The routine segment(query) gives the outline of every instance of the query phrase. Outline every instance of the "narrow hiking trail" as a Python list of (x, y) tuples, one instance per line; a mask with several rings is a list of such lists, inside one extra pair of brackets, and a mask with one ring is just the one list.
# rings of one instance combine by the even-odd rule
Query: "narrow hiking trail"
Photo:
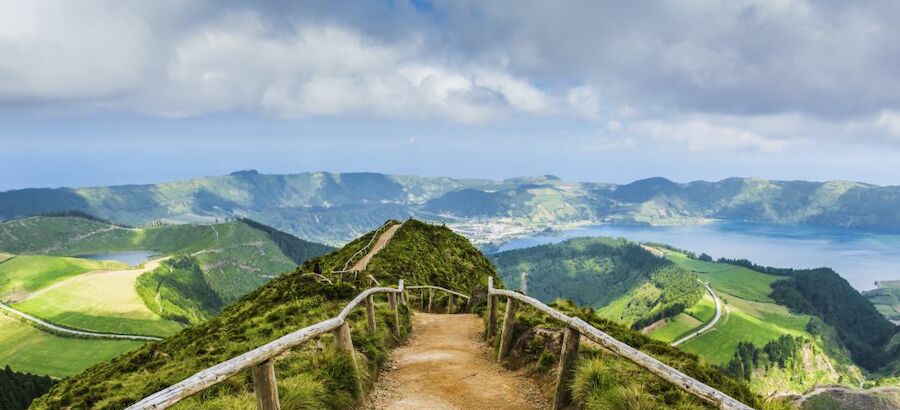
[(368, 264), (372, 258), (388, 244), (395, 234), (403, 224), (399, 223), (391, 226), (382, 233), (380, 235), (375, 243), (368, 253), (364, 256), (352, 266), (351, 271), (362, 271), (366, 269)]
[(395, 349), (390, 353), (390, 361), (385, 372), (381, 374), (366, 402), (366, 409), (433, 409), (437, 410), (462, 409), (522, 410), (548, 408), (549, 404), (541, 394), (537, 385), (529, 378), (504, 369), (497, 363), (489, 348), (481, 339), (483, 324), (481, 318), (473, 314), (432, 314), (416, 312), (413, 317), (413, 335), (409, 344)]

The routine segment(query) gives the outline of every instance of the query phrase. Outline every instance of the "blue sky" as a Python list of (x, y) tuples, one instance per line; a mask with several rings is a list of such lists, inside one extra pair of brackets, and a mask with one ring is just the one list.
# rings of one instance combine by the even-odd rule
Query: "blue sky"
[(739, 176), (812, 180), (847, 179), (900, 186), (900, 45), (900, 6), (896, 2), (716, 1), (643, 2), (452, 1), (266, 2), (232, 1), (0, 1), (0, 189), (40, 186), (76, 186), (156, 182), (250, 169), (278, 173), (324, 170), (498, 178), (552, 173), (568, 180), (622, 182), (655, 175), (681, 181)]

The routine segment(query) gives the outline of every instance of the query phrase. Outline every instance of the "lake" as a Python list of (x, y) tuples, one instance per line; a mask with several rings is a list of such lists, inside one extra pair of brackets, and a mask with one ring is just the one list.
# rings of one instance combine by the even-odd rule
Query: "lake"
[(158, 254), (156, 252), (148, 251), (130, 251), (126, 252), (115, 252), (96, 254), (81, 255), (77, 256), (79, 258), (95, 260), (108, 260), (121, 262), (131, 266), (140, 265)]
[(875, 281), (900, 279), (900, 235), (874, 233), (832, 228), (728, 222), (701, 225), (662, 227), (626, 225), (597, 225), (543, 235), (512, 240), (501, 245), (498, 251), (503, 251), (556, 242), (575, 237), (592, 236), (623, 237), (634, 241), (663, 243), (699, 253), (704, 252), (716, 258), (744, 258), (761, 265), (797, 268), (831, 267), (858, 290), (873, 290)]

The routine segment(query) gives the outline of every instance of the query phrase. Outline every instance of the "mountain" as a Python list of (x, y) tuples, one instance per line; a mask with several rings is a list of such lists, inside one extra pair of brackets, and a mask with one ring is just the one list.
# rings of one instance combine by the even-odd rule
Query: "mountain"
[(863, 295), (871, 301), (878, 311), (895, 324), (900, 324), (900, 280), (894, 281), (886, 281), (876, 282), (877, 289), (863, 292)]
[(756, 178), (731, 178), (716, 182), (677, 183), (661, 178), (652, 178), (623, 185), (566, 182), (552, 176), (492, 180), (384, 175), (375, 173), (305, 173), (285, 175), (268, 175), (248, 170), (225, 175), (156, 184), (101, 187), (14, 190), (0, 193), (0, 219), (13, 219), (49, 212), (78, 211), (138, 227), (155, 221), (209, 223), (228, 217), (245, 217), (310, 240), (331, 244), (341, 244), (388, 219), (409, 216), (446, 222), (477, 242), (501, 241), (514, 235), (562, 225), (607, 222), (654, 224), (683, 224), (715, 219), (786, 224), (809, 224), (900, 233), (900, 187), (884, 187), (848, 181), (811, 182), (801, 181), (775, 181)]
[[(362, 248), (377, 233), (369, 232), (336, 251), (310, 260), (293, 272), (280, 276), (226, 308), (220, 315), (158, 343), (147, 344), (137, 350), (95, 366), (78, 375), (62, 381), (32, 405), (36, 410), (75, 407), (102, 409), (123, 408), (145, 396), (174, 383), (198, 371), (245, 352), (301, 328), (336, 315), (347, 302), (368, 285), (362, 277), (331, 283), (307, 274), (316, 264), (329, 271)], [(478, 300), (474, 310), (483, 314), (484, 289), (488, 275), (497, 276), (490, 262), (466, 239), (443, 226), (431, 225), (410, 219), (401, 226), (386, 247), (372, 258), (366, 272), (386, 286), (403, 277), (408, 285), (434, 284), (470, 294)], [(279, 357), (277, 364), (278, 389), (282, 408), (354, 408), (361, 393), (350, 372), (352, 362), (335, 350), (327, 335), (322, 342), (311, 342)], [(669, 383), (628, 362), (585, 345), (576, 377), (579, 407), (604, 395), (608, 390), (629, 389), (654, 407), (699, 408), (700, 402)], [(697, 357), (652, 340), (632, 330), (599, 318), (589, 309), (580, 309), (570, 303), (556, 306), (563, 311), (578, 316), (611, 335), (653, 355), (660, 360), (746, 403), (757, 406), (762, 400), (750, 392), (746, 384), (698, 361)], [(363, 373), (362, 390), (370, 390), (375, 375), (386, 363), (388, 349), (405, 342), (410, 331), (409, 309), (401, 304), (401, 333), (393, 333), (394, 314), (379, 299), (375, 304), (376, 332), (367, 332), (366, 317), (359, 308), (349, 315), (359, 368)], [(523, 309), (515, 338), (521, 341), (513, 350), (519, 366), (530, 366), (535, 377), (549, 377), (560, 347), (547, 340), (548, 334), (557, 333), (559, 324), (531, 309)], [(257, 401), (246, 375), (239, 375), (182, 402), (182, 407), (208, 409), (253, 407)]]

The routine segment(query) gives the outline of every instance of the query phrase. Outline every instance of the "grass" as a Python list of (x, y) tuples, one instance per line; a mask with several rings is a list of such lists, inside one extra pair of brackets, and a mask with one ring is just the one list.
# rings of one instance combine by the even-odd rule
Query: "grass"
[(55, 286), (36, 293), (31, 297), (14, 305), (18, 309), (60, 325), (99, 332), (166, 336), (179, 332), (182, 327), (174, 321), (165, 320), (148, 308), (136, 291), (135, 282), (141, 271), (137, 270), (95, 272), (76, 276), (57, 283)]
[(703, 323), (707, 323), (713, 319), (715, 315), (716, 308), (714, 299), (706, 292), (699, 302), (684, 312)]
[(108, 261), (98, 261), (76, 258), (33, 255), (20, 255), (0, 264), (0, 297), (14, 293), (26, 293), (35, 291), (55, 283), (88, 271), (118, 269), (125, 268), (124, 264)]
[(713, 364), (724, 365), (730, 360), (736, 349), (739, 342), (751, 342), (760, 347), (784, 334), (811, 337), (804, 329), (810, 318), (806, 315), (796, 315), (789, 312), (785, 307), (770, 303), (763, 303), (741, 299), (735, 296), (720, 293), (720, 297), (726, 302), (727, 309), (719, 323), (712, 329), (686, 342), (680, 346), (683, 350), (697, 354)]
[(714, 290), (724, 292), (744, 299), (762, 302), (775, 302), (768, 296), (772, 293), (771, 283), (785, 278), (777, 276), (761, 273), (742, 267), (722, 263), (701, 261), (689, 258), (681, 253), (668, 251), (667, 256), (671, 261), (696, 273), (701, 279), (710, 283)]
[(0, 316), (0, 366), (9, 366), (18, 371), (50, 376), (58, 378), (72, 376), (97, 363), (112, 358), (142, 346), (141, 342), (72, 338), (58, 336), (44, 332), (1, 313)]
[(4, 253), (0, 252), (0, 263), (1, 263), (13, 257), (14, 255)]
[(685, 313), (681, 313), (673, 317), (666, 319), (665, 325), (657, 328), (650, 332), (649, 336), (657, 340), (671, 343), (683, 336), (703, 325), (703, 322), (701, 322), (694, 317)]

